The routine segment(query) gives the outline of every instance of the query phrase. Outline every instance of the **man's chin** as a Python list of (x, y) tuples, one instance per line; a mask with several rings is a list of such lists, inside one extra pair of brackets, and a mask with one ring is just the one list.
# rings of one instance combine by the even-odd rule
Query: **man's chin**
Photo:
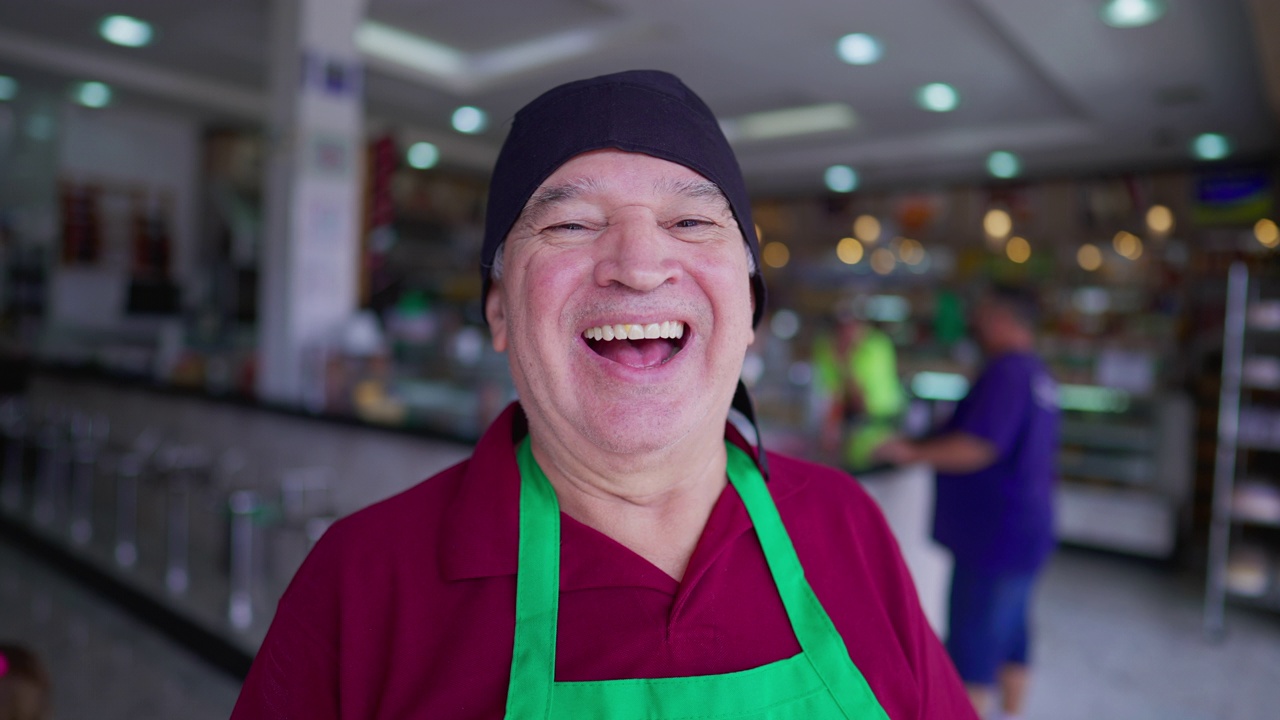
[(699, 424), (689, 417), (688, 408), (680, 406), (677, 400), (654, 408), (647, 403), (620, 403), (610, 408), (596, 408), (602, 412), (592, 413), (581, 433), (594, 445), (609, 454), (641, 457), (647, 455), (662, 454), (678, 446), (692, 435)]

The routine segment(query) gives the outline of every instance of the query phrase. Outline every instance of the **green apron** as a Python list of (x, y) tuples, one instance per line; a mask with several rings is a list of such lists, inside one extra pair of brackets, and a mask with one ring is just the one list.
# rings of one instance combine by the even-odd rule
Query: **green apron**
[(729, 480), (741, 496), (758, 535), (765, 557), (802, 651), (796, 656), (749, 670), (709, 676), (557, 683), (554, 678), (559, 592), (560, 514), (554, 490), (536, 463), (526, 437), (517, 452), (521, 478), (519, 546), (514, 650), (506, 713), (508, 720), (540, 718), (607, 718), (615, 720), (656, 720), (660, 718), (710, 720), (752, 718), (773, 720), (827, 718), (888, 720), (866, 681), (851, 660), (842, 639), (805, 578), (802, 567), (757, 467), (745, 452), (727, 442)]

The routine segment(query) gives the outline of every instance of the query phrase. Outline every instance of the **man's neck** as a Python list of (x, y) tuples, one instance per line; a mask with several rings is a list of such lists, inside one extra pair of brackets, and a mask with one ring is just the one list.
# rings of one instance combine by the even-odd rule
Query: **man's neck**
[(717, 436), (692, 438), (660, 453), (637, 461), (633, 458), (597, 457), (568, 451), (553, 440), (541, 443), (535, 433), (532, 451), (556, 492), (563, 513), (604, 534), (640, 555), (676, 580), (681, 580), (707, 521), (727, 481), (726, 468), (727, 459), (722, 432)]

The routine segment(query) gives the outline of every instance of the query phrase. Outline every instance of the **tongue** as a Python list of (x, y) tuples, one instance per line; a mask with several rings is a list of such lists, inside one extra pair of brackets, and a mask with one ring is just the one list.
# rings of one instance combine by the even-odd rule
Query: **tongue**
[(631, 367), (644, 368), (657, 366), (668, 359), (673, 354), (674, 344), (668, 339), (644, 339), (646, 340), (614, 341), (604, 341), (593, 344), (596, 352), (608, 359)]

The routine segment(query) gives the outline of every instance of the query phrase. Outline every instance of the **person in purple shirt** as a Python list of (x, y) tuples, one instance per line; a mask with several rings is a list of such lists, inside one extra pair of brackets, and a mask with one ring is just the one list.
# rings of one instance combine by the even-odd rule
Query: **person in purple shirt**
[(939, 431), (922, 440), (893, 439), (876, 450), (877, 457), (895, 464), (927, 462), (937, 470), (934, 538), (953, 552), (955, 562), (950, 599), (948, 650), (980, 715), (986, 715), (998, 689), (1004, 718), (1018, 718), (1022, 712), (1028, 678), (1028, 611), (1034, 582), (1056, 543), (1053, 532), (1053, 488), (1059, 436), (1057, 385), (1034, 350), (1037, 309), (1034, 295), (1017, 287), (995, 286), (986, 293), (973, 314), (973, 330), (987, 360), (982, 372), (948, 422)]

